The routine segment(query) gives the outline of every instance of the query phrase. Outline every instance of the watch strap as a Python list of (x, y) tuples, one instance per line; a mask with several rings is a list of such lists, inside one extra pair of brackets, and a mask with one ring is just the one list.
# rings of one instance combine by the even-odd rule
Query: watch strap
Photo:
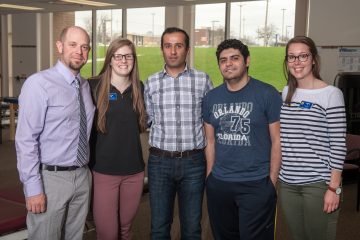
[[(332, 191), (333, 192), (338, 195), (342, 192), (341, 191), (341, 187), (340, 186), (336, 188), (334, 188), (330, 186), (328, 186), (328, 190)], [(340, 191), (337, 191), (339, 188), (340, 188)], [(339, 194), (338, 192), (339, 192), (340, 192)]]

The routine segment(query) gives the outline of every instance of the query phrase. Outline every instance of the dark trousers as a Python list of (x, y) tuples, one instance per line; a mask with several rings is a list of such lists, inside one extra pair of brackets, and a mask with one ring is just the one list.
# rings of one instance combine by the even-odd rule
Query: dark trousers
[(207, 203), (209, 216), (214, 239), (219, 240), (274, 240), (274, 227), (276, 204), (276, 191), (269, 177), (258, 180), (245, 182), (227, 182), (216, 179), (211, 173), (207, 180), (206, 185)]

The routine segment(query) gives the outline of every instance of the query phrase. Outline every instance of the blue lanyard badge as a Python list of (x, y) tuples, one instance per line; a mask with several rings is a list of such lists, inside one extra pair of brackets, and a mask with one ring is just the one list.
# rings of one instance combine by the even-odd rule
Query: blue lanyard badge
[(300, 104), (300, 108), (309, 109), (311, 109), (313, 105), (313, 103), (305, 101), (302, 101)]
[(114, 101), (117, 100), (117, 93), (109, 93), (109, 99), (110, 101)]

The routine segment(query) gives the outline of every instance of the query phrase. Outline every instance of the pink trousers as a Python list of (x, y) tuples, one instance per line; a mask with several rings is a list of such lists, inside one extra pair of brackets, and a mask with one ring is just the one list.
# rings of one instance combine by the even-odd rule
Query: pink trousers
[(96, 227), (97, 237), (98, 240), (115, 240), (120, 239), (124, 240), (131, 239), (131, 233), (130, 231), (132, 222), (136, 214), (140, 201), (143, 189), (144, 172), (132, 175), (124, 176), (116, 176), (103, 174), (93, 171), (94, 185), (93, 212)]

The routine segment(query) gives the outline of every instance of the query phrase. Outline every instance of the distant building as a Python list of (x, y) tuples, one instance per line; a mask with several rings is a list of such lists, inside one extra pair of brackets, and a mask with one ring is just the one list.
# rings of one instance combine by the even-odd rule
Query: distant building
[(145, 35), (131, 34), (127, 34), (127, 39), (131, 40), (136, 46), (160, 46), (161, 38), (160, 36), (151, 36)]
[(218, 28), (214, 30), (213, 30), (209, 27), (204, 27), (206, 28), (196, 29), (195, 30), (195, 46), (199, 46), (199, 47), (203, 46), (210, 47), (210, 46), (215, 47), (219, 44), (224, 40), (224, 29), (222, 28)]
[(195, 46), (209, 46), (211, 42), (210, 36), (211, 38), (211, 32), (210, 28), (203, 28), (201, 29), (195, 29)]
[(144, 36), (132, 34), (127, 34), (127, 39), (131, 40), (134, 44), (136, 46), (143, 46), (144, 44)]

